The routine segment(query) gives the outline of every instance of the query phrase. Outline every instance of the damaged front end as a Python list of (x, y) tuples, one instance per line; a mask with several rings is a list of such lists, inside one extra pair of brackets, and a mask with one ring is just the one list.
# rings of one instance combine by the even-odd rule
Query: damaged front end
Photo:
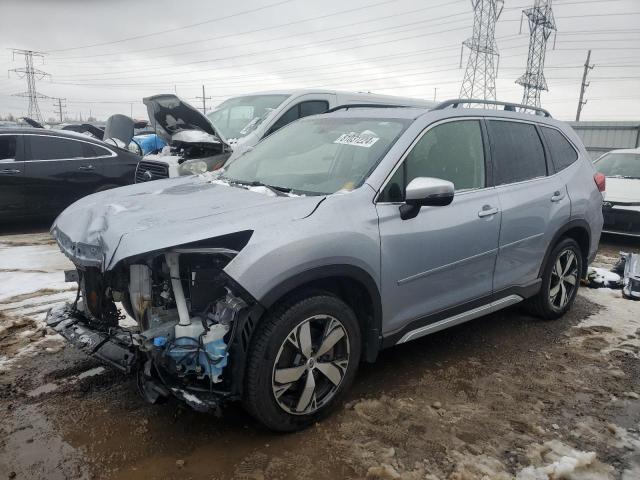
[[(68, 275), (68, 280), (78, 281), (78, 294), (75, 303), (49, 311), (46, 323), (80, 350), (124, 372), (137, 375), (139, 391), (145, 399), (153, 403), (164, 397), (172, 395), (184, 401), (196, 410), (203, 411), (217, 408), (223, 400), (238, 399), (242, 392), (242, 381), (249, 338), (256, 320), (262, 312), (260, 305), (222, 270), (239, 252), (229, 247), (179, 247), (124, 261), (114, 269), (104, 272), (94, 266), (80, 266)], [(119, 305), (136, 323), (128, 327)]]

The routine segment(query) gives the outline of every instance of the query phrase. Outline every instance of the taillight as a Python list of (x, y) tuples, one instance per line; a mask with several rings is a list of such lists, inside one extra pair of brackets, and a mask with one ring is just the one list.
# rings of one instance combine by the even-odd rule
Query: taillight
[(604, 192), (605, 190), (606, 183), (606, 179), (605, 175), (599, 172), (598, 172), (594, 174), (594, 180), (597, 187), (600, 192)]

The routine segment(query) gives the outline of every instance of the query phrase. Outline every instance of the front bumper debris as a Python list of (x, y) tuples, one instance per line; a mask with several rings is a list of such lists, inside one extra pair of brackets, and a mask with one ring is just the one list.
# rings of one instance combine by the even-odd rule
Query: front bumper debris
[(53, 308), (47, 313), (46, 324), (70, 342), (73, 346), (87, 354), (96, 358), (126, 373), (131, 373), (137, 364), (138, 353), (131, 334), (121, 329), (106, 332), (100, 331), (91, 327), (90, 322), (85, 315), (74, 309), (70, 304), (65, 306)]
[(76, 309), (72, 305), (68, 304), (63, 306), (53, 308), (47, 313), (46, 324), (67, 340), (77, 349), (117, 369), (126, 374), (137, 374), (139, 393), (150, 403), (156, 403), (159, 398), (171, 395), (182, 401), (195, 410), (201, 412), (213, 411), (219, 413), (220, 404), (229, 395), (224, 392), (208, 392), (192, 391), (178, 384), (171, 384), (166, 382), (167, 378), (161, 378), (144, 352), (139, 349), (139, 335), (121, 328), (111, 328), (105, 331), (92, 325), (90, 320), (81, 312)]
[(628, 253), (624, 254), (625, 258), (625, 262), (623, 284), (623, 296), (629, 299), (640, 300), (640, 254), (632, 254)]
[(81, 242), (74, 242), (63, 232), (58, 228), (55, 225), (50, 232), (52, 236), (57, 242), (60, 249), (74, 264), (86, 267), (95, 267), (100, 268), (104, 263), (104, 255), (102, 249), (99, 245), (94, 245)]

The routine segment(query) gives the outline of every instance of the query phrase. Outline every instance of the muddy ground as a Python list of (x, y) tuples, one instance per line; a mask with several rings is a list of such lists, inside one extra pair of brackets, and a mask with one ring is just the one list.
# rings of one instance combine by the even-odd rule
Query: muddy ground
[[(640, 302), (625, 301), (616, 290), (582, 288), (571, 313), (554, 323), (536, 320), (513, 308), (383, 352), (375, 364), (362, 366), (346, 402), (328, 419), (304, 432), (287, 435), (268, 433), (234, 404), (224, 409), (222, 418), (194, 412), (173, 401), (151, 407), (137, 396), (135, 382), (74, 351), (41, 325), (45, 310), (74, 296), (63, 283), (44, 284), (51, 274), (58, 274), (66, 262), (45, 234), (34, 228), (27, 235), (12, 231), (0, 238), (0, 478), (214, 479), (313, 479), (317, 478), (452, 479), (640, 479)], [(596, 263), (609, 267), (621, 249), (639, 251), (640, 244), (605, 238)]]

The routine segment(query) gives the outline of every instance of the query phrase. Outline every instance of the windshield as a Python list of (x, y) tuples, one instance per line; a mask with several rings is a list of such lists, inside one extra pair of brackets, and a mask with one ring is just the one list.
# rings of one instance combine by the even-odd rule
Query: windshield
[(213, 111), (207, 115), (208, 119), (212, 122), (215, 127), (228, 141), (233, 142), (240, 138), (245, 136), (257, 128), (267, 116), (290, 96), (286, 94), (270, 94), (268, 95), (255, 95), (238, 97), (229, 99), (222, 103)]
[(272, 134), (226, 167), (222, 177), (230, 181), (245, 184), (263, 184), (294, 193), (318, 195), (329, 194), (342, 190), (349, 191), (361, 185), (372, 169), (386, 153), (409, 123), (409, 120), (395, 119), (349, 118), (323, 117), (319, 116), (296, 121)]
[(607, 177), (640, 178), (640, 154), (632, 153), (607, 153), (595, 163), (596, 169)]

